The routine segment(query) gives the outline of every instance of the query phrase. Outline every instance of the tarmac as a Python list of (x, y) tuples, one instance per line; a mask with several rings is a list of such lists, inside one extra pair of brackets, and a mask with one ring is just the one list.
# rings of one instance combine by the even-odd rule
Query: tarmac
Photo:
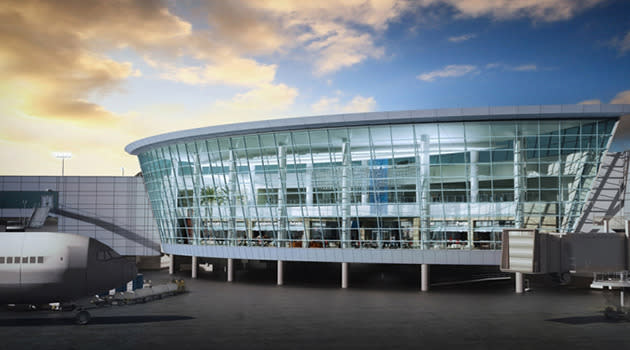
[[(418, 291), (419, 280), (414, 269), (392, 266), (377, 270), (350, 265), (350, 289), (339, 289), (339, 275), (335, 266), (319, 266), (293, 265), (285, 263), (285, 285), (276, 287), (274, 269), (238, 271), (232, 283), (225, 282), (225, 274), (221, 270), (210, 273), (199, 271), (199, 279), (191, 280), (188, 273), (180, 272), (174, 276), (185, 280), (188, 293), (138, 305), (116, 306), (93, 310), (90, 324), (83, 326), (74, 325), (72, 314), (60, 313), (20, 312), (0, 311), (0, 340), (2, 349), (333, 349), (428, 349), (443, 348), (482, 349), (576, 349), (626, 348), (630, 342), (630, 322), (613, 322), (605, 319), (602, 312), (606, 304), (603, 292), (582, 287), (538, 285), (534, 283), (531, 291), (520, 295), (513, 293), (513, 281), (499, 281), (435, 287), (425, 294)], [(167, 271), (145, 271), (145, 279), (158, 283), (171, 279)], [(436, 268), (431, 277), (445, 272)]]

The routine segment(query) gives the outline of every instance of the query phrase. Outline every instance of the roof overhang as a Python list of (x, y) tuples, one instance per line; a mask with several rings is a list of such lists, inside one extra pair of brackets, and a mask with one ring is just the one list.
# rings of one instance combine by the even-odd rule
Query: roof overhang
[(137, 155), (149, 149), (171, 144), (211, 138), (282, 131), (300, 130), (341, 127), (397, 124), (475, 121), (493, 121), (518, 119), (522, 120), (600, 118), (615, 118), (630, 113), (630, 104), (580, 104), (576, 105), (551, 105), (456, 108), (359, 113), (286, 118), (229, 124), (191, 129), (166, 133), (141, 139), (126, 146), (124, 150), (133, 155)]

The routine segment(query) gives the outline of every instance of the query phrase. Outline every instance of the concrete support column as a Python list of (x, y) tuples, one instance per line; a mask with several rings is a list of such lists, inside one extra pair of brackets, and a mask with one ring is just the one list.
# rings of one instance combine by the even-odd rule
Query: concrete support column
[(278, 286), (282, 286), (283, 284), (283, 262), (282, 260), (278, 260), (277, 263), (277, 284)]
[(519, 272), (516, 272), (515, 275), (515, 292), (518, 293), (523, 293), (524, 289), (523, 288), (523, 273)]
[(341, 208), (342, 216), (341, 239), (341, 248), (348, 248), (349, 246), (351, 224), (350, 211), (351, 199), (350, 201), (351, 171), (352, 171), (351, 164), (350, 142), (346, 141), (342, 144), (342, 176), (341, 180), (342, 194)]
[(192, 256), (191, 267), (191, 278), (193, 278), (193, 279), (197, 278), (198, 265), (197, 260), (198, 260), (196, 256)]
[(429, 281), (430, 275), (429, 277), (430, 272), (429, 269), (430, 265), (428, 264), (421, 264), (421, 292), (425, 292), (429, 291)]
[(344, 289), (348, 288), (348, 263), (346, 262), (342, 262), (341, 267), (341, 288)]
[(286, 203), (286, 146), (280, 145), (278, 148), (278, 168), (280, 185), (278, 189), (278, 195), (277, 210), (279, 223), (278, 234), (278, 241), (276, 245), (278, 247), (285, 247), (287, 244), (286, 240), (288, 237), (288, 223)]
[(233, 260), (232, 258), (228, 258), (227, 261), (227, 282), (232, 282), (233, 280)]
[(174, 274), (175, 256), (172, 254), (170, 254), (169, 272), (169, 275), (173, 275)]

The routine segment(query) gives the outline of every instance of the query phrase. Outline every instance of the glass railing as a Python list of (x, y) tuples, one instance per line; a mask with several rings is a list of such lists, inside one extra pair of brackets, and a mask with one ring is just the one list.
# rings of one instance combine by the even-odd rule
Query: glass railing
[(212, 246), (235, 246), (258, 247), (304, 248), (337, 248), (360, 249), (409, 249), (432, 250), (492, 250), (501, 249), (501, 240), (475, 240), (472, 246), (468, 246), (468, 241), (464, 240), (455, 240), (451, 239), (443, 240), (426, 240), (421, 242), (409, 240), (346, 240), (344, 241), (336, 239), (313, 239), (306, 241), (302, 239), (248, 238), (180, 238), (168, 238), (166, 243), (177, 244), (199, 245)]

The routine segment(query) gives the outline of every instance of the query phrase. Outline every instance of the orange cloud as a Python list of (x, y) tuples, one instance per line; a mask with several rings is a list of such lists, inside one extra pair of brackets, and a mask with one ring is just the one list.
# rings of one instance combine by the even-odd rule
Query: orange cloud
[(346, 113), (351, 113), (370, 112), (376, 110), (376, 100), (372, 97), (364, 97), (360, 95), (356, 95), (353, 99), (345, 103), (345, 104), (341, 102), (341, 98), (344, 94), (338, 91), (334, 97), (323, 97), (315, 103), (311, 105), (311, 109), (314, 114), (323, 114)]
[(14, 100), (9, 101), (6, 96), (0, 97), (0, 101), (11, 104), (23, 113), (36, 117), (62, 119), (85, 123), (110, 123), (116, 120), (115, 116), (89, 100), (90, 94), (107, 92), (117, 88), (128, 77), (141, 74), (128, 62), (117, 62), (104, 55), (104, 50), (129, 46), (144, 49), (173, 41), (177, 36), (190, 34), (190, 25), (174, 16), (158, 1), (56, 1), (52, 2), (36, 1), (9, 1), (0, 4), (0, 66), (3, 72), (2, 90), (9, 90), (18, 86), (22, 92), (17, 104)]

